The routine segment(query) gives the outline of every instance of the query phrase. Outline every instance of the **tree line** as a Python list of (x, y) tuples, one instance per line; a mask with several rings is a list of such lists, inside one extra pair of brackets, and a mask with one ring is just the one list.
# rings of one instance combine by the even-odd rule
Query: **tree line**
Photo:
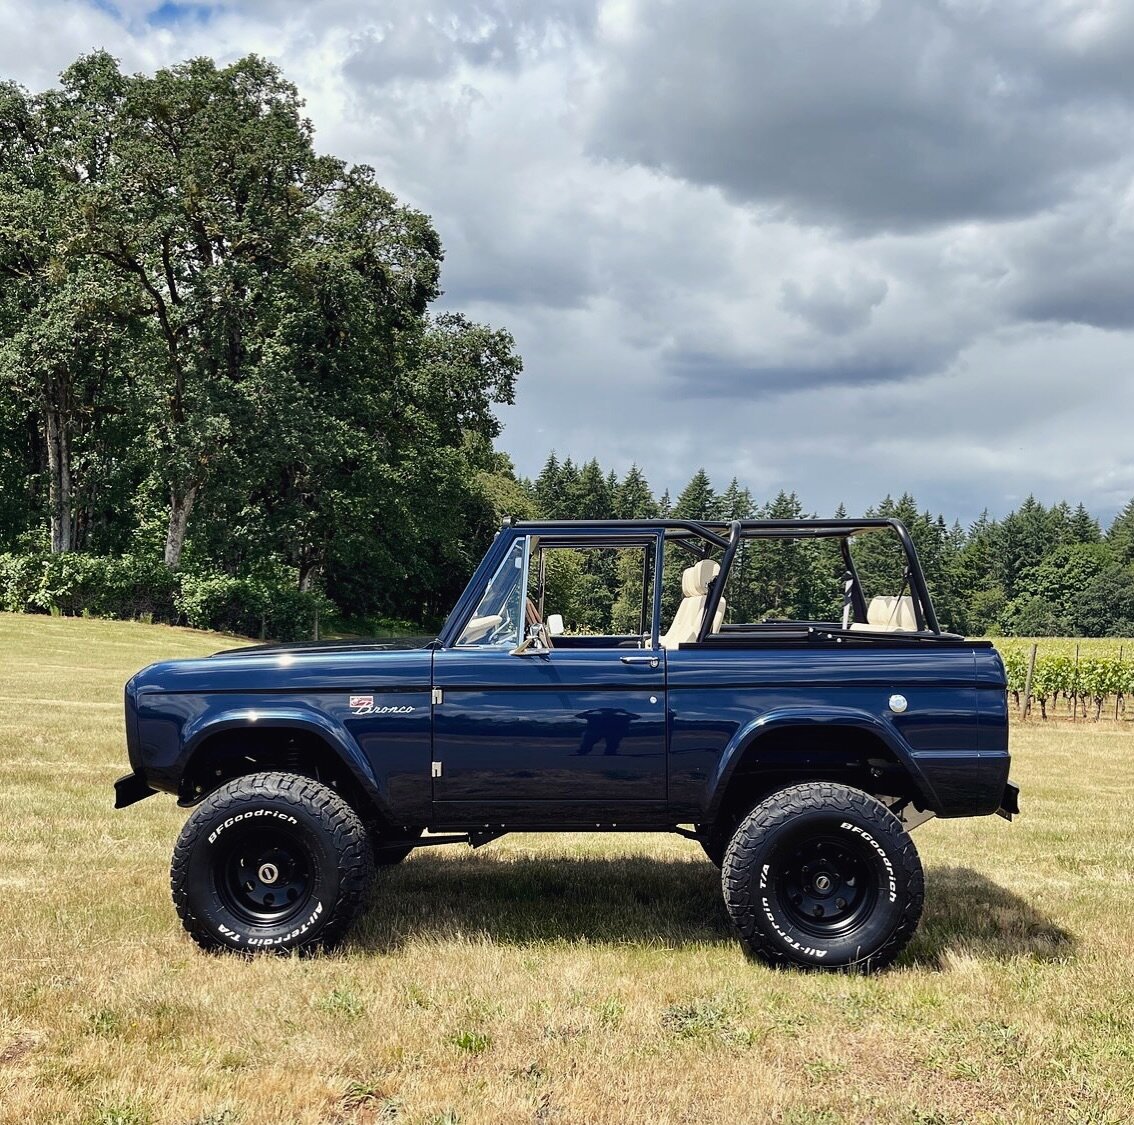
[(440, 295), (441, 241), (427, 216), (399, 203), (368, 168), (318, 154), (296, 90), (273, 65), (252, 55), (224, 68), (201, 58), (150, 75), (125, 75), (111, 56), (100, 52), (77, 59), (54, 88), (34, 95), (12, 83), (0, 84), (0, 541), (9, 607), (41, 608), (93, 601), (147, 607), (157, 617), (246, 629), (250, 603), (265, 629), (267, 608), (283, 597), (309, 615), (322, 597), (365, 616), (433, 618), (444, 611), (490, 536), (496, 515), (477, 479), (495, 466), (496, 404), (510, 402), (521, 363), (509, 333), (431, 308)]
[[(1083, 504), (1061, 502), (1046, 506), (1031, 496), (1002, 519), (984, 513), (967, 527), (921, 508), (907, 492), (849, 515), (900, 518), (912, 534), (942, 628), (972, 635), (1134, 636), (1134, 499), (1104, 530)], [(593, 459), (581, 465), (552, 453), (534, 480), (495, 474), (496, 507), (527, 518), (680, 518), (720, 520), (762, 518), (791, 519), (821, 514), (806, 510), (795, 491), (760, 500), (734, 478), (721, 490), (701, 468), (675, 498), (654, 493), (636, 464), (622, 478)], [(771, 617), (825, 620), (840, 616), (843, 564), (831, 542), (744, 543), (728, 587), (731, 620)], [(889, 537), (866, 535), (856, 540), (854, 554), (867, 595), (899, 592), (904, 561)], [(625, 589), (641, 579), (632, 572), (585, 596), (589, 604), (633, 608), (636, 594)], [(669, 575), (665, 590), (675, 600), (676, 575)], [(848, 514), (843, 505), (829, 515), (841, 518)]]

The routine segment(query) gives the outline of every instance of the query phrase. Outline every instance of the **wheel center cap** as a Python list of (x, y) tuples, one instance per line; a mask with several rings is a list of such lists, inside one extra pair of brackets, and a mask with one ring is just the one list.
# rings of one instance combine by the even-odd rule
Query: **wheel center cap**
[(824, 893), (830, 890), (832, 885), (830, 877), (825, 874), (820, 874), (815, 877), (814, 883), (815, 889), (821, 893)]
[(265, 884), (274, 884), (279, 876), (279, 870), (273, 863), (265, 863), (260, 866), (258, 876), (261, 882)]

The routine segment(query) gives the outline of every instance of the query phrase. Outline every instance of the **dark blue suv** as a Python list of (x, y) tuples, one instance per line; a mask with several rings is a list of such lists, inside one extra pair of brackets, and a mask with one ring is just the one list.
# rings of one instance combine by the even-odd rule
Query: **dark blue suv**
[[(119, 808), (162, 789), (193, 810), (175, 848), (172, 872), (173, 897), (187, 931), (206, 949), (281, 951), (326, 946), (344, 935), (365, 897), (375, 866), (400, 862), (415, 848), (462, 841), (475, 847), (515, 831), (668, 831), (697, 840), (721, 871), (725, 902), (745, 950), (768, 963), (816, 968), (879, 968), (895, 958), (916, 929), (923, 903), (923, 873), (908, 831), (927, 819), (1018, 812), (1009, 763), (1004, 667), (994, 647), (940, 630), (911, 539), (900, 521), (876, 519), (709, 522), (663, 519), (640, 521), (510, 522), (503, 527), (436, 638), (251, 647), (148, 667), (126, 685), (126, 726), (131, 773), (115, 784)], [(808, 552), (832, 583), (831, 620), (787, 620), (773, 603), (759, 621), (730, 621), (729, 590), (768, 553), (789, 548)], [(856, 543), (881, 534), (894, 546), (893, 590), (868, 596), (859, 577)], [(616, 605), (601, 597), (603, 574), (621, 590)]]

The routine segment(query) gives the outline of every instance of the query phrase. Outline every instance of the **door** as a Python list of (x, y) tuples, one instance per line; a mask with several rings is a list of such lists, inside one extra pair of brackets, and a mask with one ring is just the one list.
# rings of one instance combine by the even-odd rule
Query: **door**
[[(527, 622), (539, 619), (545, 598), (535, 573), (545, 571), (542, 553), (529, 581), (529, 551), (541, 549), (537, 537), (517, 536), (454, 646), (434, 653), (433, 760), (434, 822), (454, 826), (570, 824), (593, 827), (657, 816), (667, 799), (665, 653), (643, 634), (613, 635), (606, 619), (588, 633), (578, 622), (567, 622), (570, 635), (553, 637), (545, 631), (537, 642), (517, 653)], [(652, 559), (655, 539), (627, 545), (624, 538), (615, 548), (601, 543), (601, 549), (642, 552)], [(549, 584), (547, 613), (559, 612), (553, 600), (562, 596), (562, 582)], [(591, 541), (568, 549), (595, 550)], [(601, 571), (604, 559), (590, 560)]]

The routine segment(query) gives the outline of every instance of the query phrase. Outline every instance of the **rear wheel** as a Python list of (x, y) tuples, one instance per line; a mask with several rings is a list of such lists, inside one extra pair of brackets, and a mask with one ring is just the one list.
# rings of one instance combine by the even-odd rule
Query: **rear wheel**
[(912, 841), (896, 817), (872, 796), (846, 785), (818, 782), (782, 789), (755, 807), (739, 826), (725, 854), (721, 876), (726, 906), (747, 953), (767, 963), (817, 969), (879, 969), (892, 962), (911, 939), (920, 918), (924, 895), (923, 869)]
[(360, 909), (373, 874), (373, 861), (368, 834), (354, 810), (334, 791), (310, 778), (282, 773), (262, 773), (233, 779), (208, 796), (189, 816), (175, 848), (170, 878), (174, 902), (185, 929), (202, 948), (281, 952), (327, 946), (341, 938)]

